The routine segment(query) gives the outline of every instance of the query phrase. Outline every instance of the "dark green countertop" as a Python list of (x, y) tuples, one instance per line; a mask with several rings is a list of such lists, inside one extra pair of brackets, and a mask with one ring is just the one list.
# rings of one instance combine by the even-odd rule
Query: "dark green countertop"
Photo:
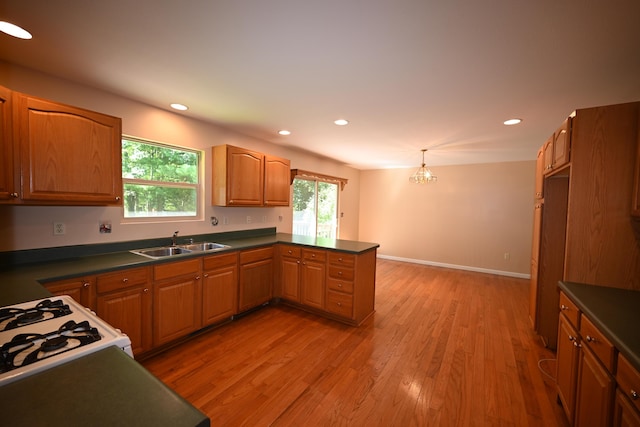
[(152, 426), (156, 427), (209, 426), (211, 420), (174, 392), (117, 347), (109, 347), (99, 351), (39, 373), (0, 387), (0, 404), (1, 424), (7, 426), (45, 426), (50, 427), (63, 426), (67, 427), (82, 426)]
[[(92, 426), (134, 425), (173, 426), (209, 426), (209, 420), (189, 403), (173, 392), (137, 363), (119, 349), (113, 347), (83, 357), (40, 373), (0, 387), (0, 412), (3, 425)], [(144, 241), (62, 248), (52, 248), (16, 253), (3, 253), (0, 287), (0, 307), (52, 296), (42, 285), (47, 282), (135, 267), (174, 261), (207, 255), (213, 253), (192, 253), (156, 260), (132, 253), (130, 249), (136, 249), (166, 245), (165, 240), (153, 239)], [(342, 240), (313, 238), (282, 233), (275, 233), (275, 229), (263, 229), (254, 234), (245, 232), (216, 235), (198, 236), (196, 241), (214, 241), (230, 247), (215, 254), (282, 243), (287, 243), (357, 254), (378, 248), (379, 244)]]
[(629, 290), (583, 284), (571, 282), (560, 282), (559, 287), (612, 343), (629, 361), (636, 369), (640, 370), (640, 291)]
[[(152, 259), (132, 253), (127, 250), (122, 250), (115, 252), (71, 257), (20, 265), (2, 269), (2, 279), (0, 283), (0, 307), (47, 297), (52, 295), (40, 284), (52, 281), (66, 279), (86, 275), (93, 275), (126, 268), (169, 262), (206, 255), (211, 253), (194, 253), (175, 256), (159, 260)], [(275, 232), (271, 234), (234, 238), (216, 238), (215, 242), (230, 245), (229, 249), (215, 252), (216, 254), (262, 246), (272, 245), (276, 243), (287, 243), (357, 254), (377, 248), (379, 244), (364, 242), (309, 237)], [(143, 242), (141, 246), (135, 246), (135, 242), (128, 245), (132, 249), (150, 247), (148, 242)], [(208, 239), (204, 237), (196, 242)], [(66, 251), (64, 247), (59, 251)]]

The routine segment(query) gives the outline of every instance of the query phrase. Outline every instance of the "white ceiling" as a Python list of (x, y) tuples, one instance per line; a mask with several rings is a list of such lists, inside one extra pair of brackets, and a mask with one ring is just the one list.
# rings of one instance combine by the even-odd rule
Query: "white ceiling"
[[(640, 2), (636, 0), (585, 1), (581, 0), (486, 0), (128, 0), (91, 1), (73, 0), (0, 0), (0, 20), (10, 21), (30, 31), (34, 37), (28, 42), (0, 34), (0, 59), (62, 77), (166, 109), (171, 101), (186, 104), (191, 108), (183, 114), (212, 122), (274, 143), (299, 148), (323, 155), (360, 169), (418, 166), (422, 148), (428, 148), (427, 165), (534, 160), (538, 148), (573, 109), (640, 100)], [(525, 121), (517, 126), (506, 127), (501, 122), (515, 116)], [(347, 118), (351, 124), (341, 127), (332, 124), (336, 118)], [(293, 132), (287, 137), (277, 135), (280, 128)]]

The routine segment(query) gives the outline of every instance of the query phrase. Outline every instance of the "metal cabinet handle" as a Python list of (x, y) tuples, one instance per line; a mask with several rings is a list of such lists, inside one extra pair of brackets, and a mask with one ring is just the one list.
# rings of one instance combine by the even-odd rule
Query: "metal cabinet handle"
[(339, 284), (336, 286), (341, 287), (344, 285), (342, 283), (337, 283)]
[(130, 280), (129, 279), (125, 277), (125, 278), (122, 279), (123, 284), (124, 283), (126, 283)]
[(19, 196), (19, 194), (15, 192), (11, 193), (10, 192), (10, 197), (14, 198), (18, 198)]
[(562, 310), (568, 310), (569, 308), (569, 307), (563, 304), (560, 306), (561, 311)]
[(576, 340), (576, 338), (574, 336), (570, 335), (568, 337), (569, 341), (573, 341), (572, 342)]
[(338, 302), (337, 304), (338, 306), (342, 306), (341, 302)]
[(636, 390), (631, 389), (630, 391), (630, 395), (632, 399), (633, 400), (637, 400), (639, 396), (638, 392), (634, 391)]
[(143, 291), (144, 293), (148, 293), (149, 289), (147, 288), (146, 287)]
[(116, 196), (115, 199), (116, 201), (120, 201), (122, 199), (118, 196)]
[(90, 286), (90, 282), (84, 282), (82, 286), (85, 287), (85, 288)]
[(575, 347), (580, 348), (583, 346), (576, 341), (573, 342), (573, 343)]
[(587, 342), (596, 342), (596, 339), (595, 338), (590, 336), (591, 335), (587, 335), (585, 339), (586, 339)]

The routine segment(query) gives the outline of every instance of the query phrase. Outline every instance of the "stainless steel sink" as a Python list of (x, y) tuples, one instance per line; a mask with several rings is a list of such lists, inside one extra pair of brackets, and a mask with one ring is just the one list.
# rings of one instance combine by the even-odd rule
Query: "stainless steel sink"
[(207, 242), (200, 242), (202, 243), (197, 243), (182, 245), (179, 246), (192, 251), (211, 251), (223, 249), (230, 247), (227, 245), (217, 243)]
[(169, 257), (177, 255), (186, 254), (193, 252), (193, 251), (185, 248), (179, 247), (164, 247), (134, 250), (130, 252), (155, 259)]
[(159, 259), (197, 252), (209, 252), (229, 248), (229, 246), (223, 244), (208, 242), (202, 242), (196, 243), (174, 246), (170, 246), (132, 250), (130, 252), (154, 259)]

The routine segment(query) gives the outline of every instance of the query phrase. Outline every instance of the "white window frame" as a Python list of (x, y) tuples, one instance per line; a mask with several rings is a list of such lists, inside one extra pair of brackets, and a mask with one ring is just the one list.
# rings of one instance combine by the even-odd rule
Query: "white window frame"
[(143, 216), (129, 217), (125, 216), (125, 211), (126, 207), (124, 201), (122, 207), (122, 223), (160, 223), (173, 222), (200, 221), (204, 221), (204, 207), (205, 199), (203, 186), (204, 178), (204, 154), (201, 150), (160, 142), (123, 134), (121, 139), (144, 144), (158, 146), (164, 148), (189, 152), (196, 154), (198, 161), (198, 182), (195, 184), (158, 181), (122, 177), (123, 191), (123, 198), (125, 193), (124, 188), (126, 184), (158, 186), (180, 188), (191, 188), (195, 189), (196, 197), (196, 216)]

